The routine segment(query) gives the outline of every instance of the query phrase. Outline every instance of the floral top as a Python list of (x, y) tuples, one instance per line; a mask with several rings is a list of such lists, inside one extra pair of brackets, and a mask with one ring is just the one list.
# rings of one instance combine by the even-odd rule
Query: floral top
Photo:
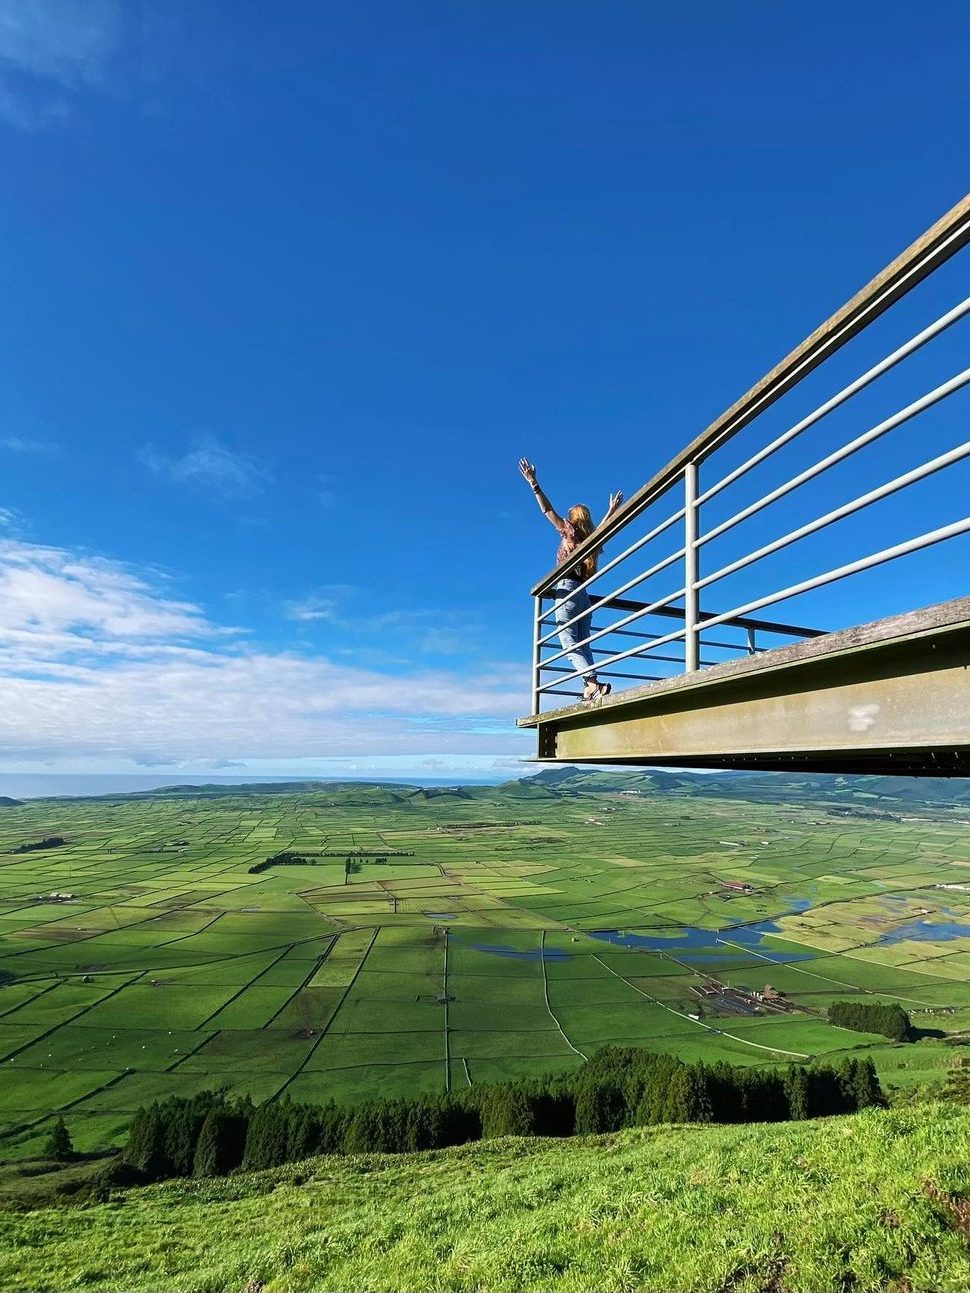
[[(574, 525), (568, 519), (564, 518), (561, 532), (561, 540), (557, 551), (556, 562), (557, 567), (567, 560), (571, 554), (581, 541), (577, 538)], [(565, 571), (561, 577), (581, 580), (585, 579), (581, 562), (570, 570)], [(594, 563), (594, 572), (596, 561), (602, 549), (597, 547), (590, 555)]]

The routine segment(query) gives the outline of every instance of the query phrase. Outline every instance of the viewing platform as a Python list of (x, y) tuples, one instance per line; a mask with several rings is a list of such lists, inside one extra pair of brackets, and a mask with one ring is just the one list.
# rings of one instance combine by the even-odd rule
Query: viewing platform
[[(956, 254), (970, 242), (970, 201), (967, 196), (659, 472), (533, 589), (532, 710), (518, 725), (536, 730), (538, 761), (931, 776), (970, 776), (970, 473), (970, 441), (953, 442), (970, 422), (970, 367), (953, 373), (953, 357), (970, 355), (968, 263)], [(605, 544), (605, 559), (595, 574), (564, 591), (558, 583)], [(581, 702), (582, 678), (593, 672), (614, 691), (594, 703)], [(768, 608), (815, 626), (755, 617)], [(564, 626), (579, 636), (565, 648), (559, 638)], [(701, 483), (713, 463), (718, 478)], [(590, 609), (574, 606), (585, 591)]]
[(722, 663), (616, 693), (595, 705), (575, 704), (520, 720), (519, 726), (537, 729), (539, 761), (757, 770), (844, 772), (889, 775), (970, 776), (970, 596), (920, 610)]

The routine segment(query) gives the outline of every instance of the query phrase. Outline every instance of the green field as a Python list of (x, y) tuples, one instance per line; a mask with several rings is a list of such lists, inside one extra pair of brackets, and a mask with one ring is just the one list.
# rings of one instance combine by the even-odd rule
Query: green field
[[(313, 1102), (443, 1090), (573, 1067), (603, 1043), (630, 1044), (706, 1059), (765, 1065), (871, 1047), (885, 1082), (901, 1087), (923, 1084), (970, 1059), (970, 860), (966, 812), (940, 806), (909, 820), (865, 819), (814, 803), (586, 791), (578, 781), (444, 792), (327, 785), (288, 793), (50, 801), (0, 808), (0, 1157), (34, 1153), (52, 1111), (63, 1110), (78, 1149), (117, 1145), (132, 1112), (146, 1100), (224, 1085), (260, 1100), (282, 1095)], [(924, 1039), (900, 1046), (828, 1025), (826, 1006), (861, 992), (904, 1004)], [(763, 993), (767, 984), (785, 997), (789, 1010), (741, 1009), (722, 989)], [(280, 851), (300, 854), (306, 863), (249, 870)], [(21, 854), (12, 850), (55, 834), (66, 839), (61, 847)]]
[(963, 1293), (970, 1285), (970, 1260), (965, 1201), (970, 1188), (970, 1111), (942, 1104), (805, 1122), (743, 1127), (661, 1127), (572, 1140), (501, 1139), (420, 1155), (320, 1157), (271, 1171), (207, 1181), (182, 1180), (115, 1194), (105, 1203), (0, 1213), (0, 1240), (5, 1256), (4, 1288), (200, 1293), (263, 1288), (266, 1293), (343, 1290), (565, 1291), (668, 1293), (834, 1293)]

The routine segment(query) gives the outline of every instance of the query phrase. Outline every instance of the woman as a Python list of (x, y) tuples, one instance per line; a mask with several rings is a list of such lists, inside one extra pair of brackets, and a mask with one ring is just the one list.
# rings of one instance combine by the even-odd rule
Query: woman
[[(595, 574), (601, 547), (594, 549), (561, 577), (551, 591), (555, 597), (554, 618), (560, 629), (560, 641), (574, 669), (582, 672), (584, 680), (583, 701), (597, 701), (611, 692), (611, 684), (598, 682), (590, 644), (582, 642), (591, 635), (590, 599), (586, 587), (578, 588)], [(535, 494), (540, 510), (562, 535), (555, 562), (557, 567), (567, 561), (570, 555), (594, 530), (589, 509), (584, 505), (576, 505), (570, 508), (565, 518), (558, 515), (537, 482), (535, 466), (523, 457), (519, 463), (519, 469)], [(610, 495), (609, 506), (604, 521), (618, 509), (624, 499), (621, 491)]]

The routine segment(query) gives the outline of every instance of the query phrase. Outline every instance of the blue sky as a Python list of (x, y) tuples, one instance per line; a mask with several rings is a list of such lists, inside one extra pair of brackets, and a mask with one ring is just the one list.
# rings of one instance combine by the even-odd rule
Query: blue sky
[[(610, 489), (636, 487), (964, 192), (968, 107), (966, 6), (944, 2), (920, 11), (896, 2), (843, 4), (429, 3), (322, 6), (0, 0), (0, 263), (5, 307), (0, 318), (0, 660), (8, 712), (0, 720), (0, 770), (483, 771), (507, 768), (531, 746), (511, 725), (528, 707), (529, 583), (551, 566), (555, 543), (514, 468), (519, 454), (532, 456), (554, 501), (604, 507)], [(941, 355), (940, 373), (951, 375), (966, 337)]]

